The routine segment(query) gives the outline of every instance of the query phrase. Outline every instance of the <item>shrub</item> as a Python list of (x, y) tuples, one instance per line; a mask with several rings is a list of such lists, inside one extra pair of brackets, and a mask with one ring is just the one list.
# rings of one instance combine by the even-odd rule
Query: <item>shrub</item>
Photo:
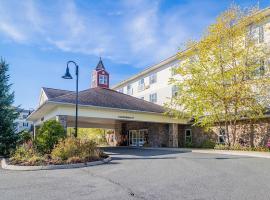
[(219, 150), (230, 150), (245, 151), (255, 151), (268, 152), (270, 151), (269, 148), (260, 146), (255, 147), (243, 146), (239, 145), (241, 144), (236, 144), (232, 146), (225, 145), (221, 144), (217, 144), (219, 145), (216, 145), (214, 149)]
[(186, 142), (184, 146), (184, 147), (189, 148), (194, 148), (195, 147), (193, 143), (191, 142)]
[(201, 149), (202, 148), (214, 149), (214, 148), (216, 144), (213, 140), (204, 140), (201, 145)]
[(90, 140), (82, 140), (77, 138), (69, 137), (68, 138), (61, 140), (55, 147), (52, 151), (51, 154), (53, 160), (60, 160), (64, 162), (71, 163), (86, 162), (100, 159), (101, 157), (105, 157), (104, 153), (100, 150), (97, 147), (96, 143)]
[(51, 120), (44, 122), (44, 123), (40, 128), (38, 131), (37, 136), (35, 140), (35, 145), (38, 151), (43, 154), (50, 153), (59, 140), (64, 138), (66, 136), (65, 131), (61, 124), (55, 120)]
[(11, 164), (28, 165), (41, 165), (45, 163), (45, 159), (35, 151), (31, 142), (27, 143), (25, 143), (22, 145), (17, 147), (10, 159)]
[(26, 131), (23, 131), (19, 133), (18, 145), (19, 144), (23, 144), (28, 142), (32, 140), (32, 134), (30, 132)]
[(61, 141), (56, 145), (54, 149), (52, 150), (51, 155), (53, 159), (67, 160), (69, 158), (74, 156), (78, 156), (79, 152), (79, 140), (71, 137), (69, 137), (63, 140), (59, 140)]

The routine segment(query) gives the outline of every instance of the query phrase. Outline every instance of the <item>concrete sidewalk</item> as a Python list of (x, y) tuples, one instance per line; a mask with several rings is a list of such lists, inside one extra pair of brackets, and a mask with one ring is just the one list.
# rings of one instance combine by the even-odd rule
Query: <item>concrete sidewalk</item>
[(145, 149), (150, 149), (167, 150), (181, 152), (191, 152), (196, 153), (213, 154), (223, 154), (228, 155), (245, 156), (254, 157), (265, 158), (269, 158), (270, 160), (270, 152), (265, 152), (247, 151), (242, 151), (224, 150), (207, 149), (203, 149), (185, 148), (142, 148)]

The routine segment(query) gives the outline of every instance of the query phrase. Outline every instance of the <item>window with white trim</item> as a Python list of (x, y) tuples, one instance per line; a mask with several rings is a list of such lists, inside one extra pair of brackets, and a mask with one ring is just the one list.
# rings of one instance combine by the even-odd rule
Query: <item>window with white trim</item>
[(133, 94), (133, 90), (131, 85), (128, 85), (127, 88), (127, 93), (128, 95), (132, 95)]
[(140, 91), (144, 90), (145, 86), (144, 79), (140, 79), (138, 83), (138, 91)]
[(192, 133), (191, 129), (185, 129), (185, 143), (187, 144), (188, 143), (192, 143)]
[(176, 97), (178, 94), (178, 87), (175, 85), (173, 85), (172, 88), (172, 97)]
[(99, 77), (99, 84), (102, 84), (107, 85), (108, 81), (108, 79), (107, 75), (104, 75), (100, 74)]
[(156, 103), (157, 101), (157, 93), (152, 93), (154, 94), (150, 94), (149, 97), (149, 101), (153, 103)]
[(265, 75), (265, 64), (264, 60), (260, 60), (260, 62), (259, 60), (260, 64), (258, 68), (254, 71), (254, 76), (260, 77)]
[(264, 41), (264, 27), (263, 26), (259, 26), (258, 30), (259, 28), (259, 36), (258, 41), (259, 43), (263, 43)]
[(157, 81), (157, 75), (158, 74), (154, 73), (150, 75), (149, 78), (149, 83), (152, 84), (156, 83)]

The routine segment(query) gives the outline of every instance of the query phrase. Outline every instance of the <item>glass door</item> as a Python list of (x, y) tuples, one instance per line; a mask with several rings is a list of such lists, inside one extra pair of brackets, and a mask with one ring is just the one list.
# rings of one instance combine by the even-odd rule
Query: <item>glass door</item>
[(139, 130), (130, 130), (129, 133), (129, 146), (133, 146), (140, 147), (144, 146), (144, 145), (146, 141), (147, 143), (146, 138), (148, 135), (148, 130), (146, 129), (143, 129)]

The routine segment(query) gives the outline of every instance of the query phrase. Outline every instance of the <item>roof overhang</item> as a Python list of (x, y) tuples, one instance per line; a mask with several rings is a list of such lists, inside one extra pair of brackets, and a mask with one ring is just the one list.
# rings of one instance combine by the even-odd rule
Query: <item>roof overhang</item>
[[(162, 113), (147, 112), (135, 110), (129, 110), (113, 108), (84, 105), (79, 105), (79, 117), (84, 117), (100, 119), (109, 119), (123, 121), (134, 121), (145, 122), (166, 123), (170, 123), (187, 124), (189, 119), (179, 119), (173, 118)], [(71, 116), (75, 116), (75, 104), (47, 101), (42, 105), (35, 111), (29, 115), (28, 120), (34, 122), (34, 124), (39, 124), (50, 119), (55, 119), (56, 116), (61, 115)]]

